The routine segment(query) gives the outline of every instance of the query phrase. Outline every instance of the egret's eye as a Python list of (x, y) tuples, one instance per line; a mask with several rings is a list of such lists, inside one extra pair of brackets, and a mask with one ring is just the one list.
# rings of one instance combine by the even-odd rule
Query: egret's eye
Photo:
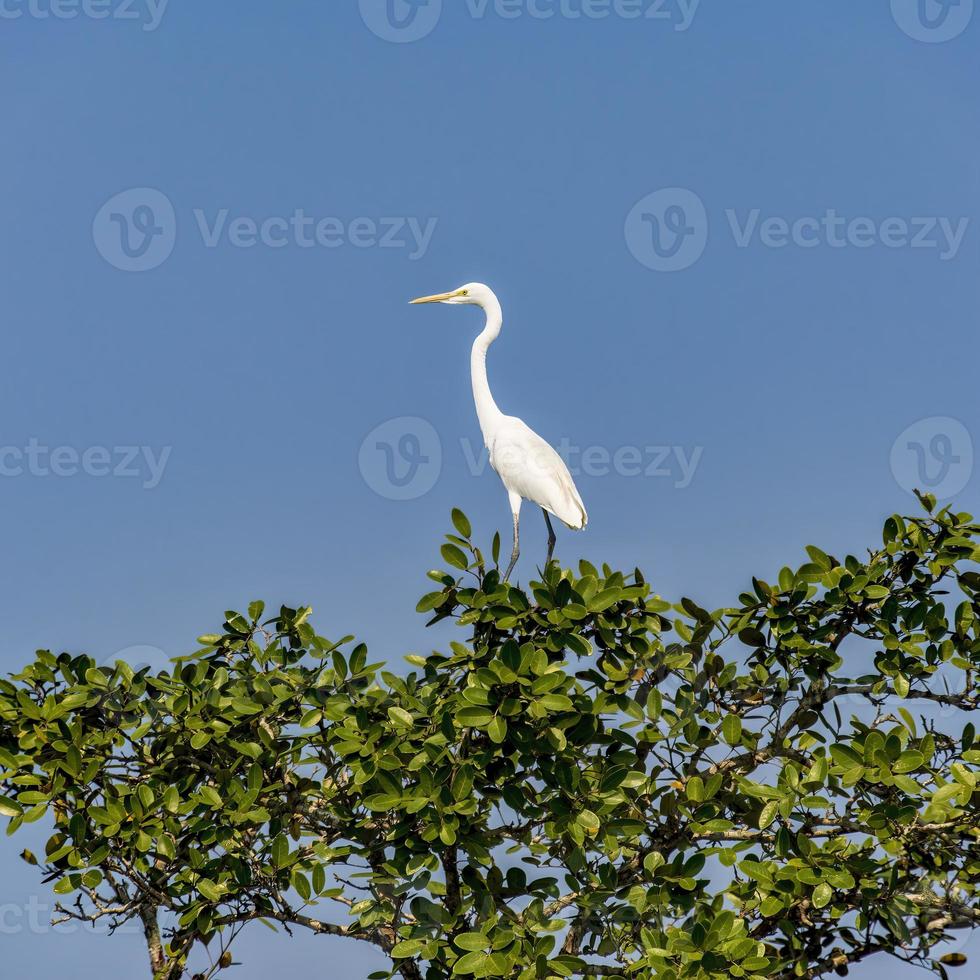
[(462, 297), (463, 296), (468, 296), (469, 294), (469, 290), (465, 289), (464, 288), (461, 292)]

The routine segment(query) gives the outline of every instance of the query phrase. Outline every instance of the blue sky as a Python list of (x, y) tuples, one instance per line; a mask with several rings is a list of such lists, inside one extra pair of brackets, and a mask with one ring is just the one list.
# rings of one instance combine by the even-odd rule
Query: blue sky
[[(40, 646), (163, 663), (253, 598), (311, 604), (323, 634), (357, 633), (388, 661), (448, 641), (425, 630), (413, 610), (453, 505), (467, 510), (481, 539), (510, 526), (505, 493), (485, 464), (469, 388), (468, 347), (481, 322), (474, 309), (406, 306), (408, 298), (481, 279), (499, 292), (505, 327), (488, 360), (498, 404), (568, 451), (591, 521), (584, 535), (559, 532), (558, 556), (642, 567), (661, 594), (720, 605), (812, 544), (853, 552), (877, 541), (883, 516), (914, 505), (908, 489), (926, 481), (975, 511), (980, 484), (974, 470), (980, 198), (976, 62), (979, 25), (971, 0), (946, 8), (931, 0), (738, 5), (711, 0), (479, 0), (387, 9), (380, 0), (308, 3), (1, 0), (0, 54), (5, 152), (0, 157), (3, 383), (0, 392), (1, 669), (14, 670)], [(52, 899), (17, 857), (19, 839), (0, 850), (0, 924), (7, 975), (94, 977), (143, 967), (138, 937), (55, 936), (33, 908)], [(242, 943), (241, 980), (320, 962), (355, 980), (379, 965), (370, 953), (324, 940), (275, 940), (261, 928)], [(544, 557), (544, 522), (526, 506), (522, 582)], [(889, 962), (852, 971), (866, 980), (912, 974)]]

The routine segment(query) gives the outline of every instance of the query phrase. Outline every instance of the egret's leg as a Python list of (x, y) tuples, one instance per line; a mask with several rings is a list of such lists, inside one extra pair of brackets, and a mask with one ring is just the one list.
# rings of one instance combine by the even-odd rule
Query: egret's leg
[(516, 564), (520, 554), (519, 545), (519, 515), (521, 503), (521, 497), (512, 493), (509, 494), (513, 518), (513, 547), (510, 562), (503, 578), (503, 582), (507, 582)]
[(556, 536), (548, 512), (542, 508), (542, 512), (548, 529), (548, 545), (546, 565), (552, 560), (556, 540)]

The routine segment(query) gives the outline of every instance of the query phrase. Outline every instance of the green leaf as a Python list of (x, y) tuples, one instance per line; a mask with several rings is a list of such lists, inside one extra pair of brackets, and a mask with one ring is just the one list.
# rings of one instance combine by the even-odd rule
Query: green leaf
[(390, 794), (376, 794), (366, 797), (363, 801), (366, 808), (374, 812), (386, 812), (397, 808), (401, 800), (401, 796)]
[(463, 708), (456, 713), (455, 717), (457, 724), (466, 727), (471, 727), (482, 728), (487, 726), (492, 722), (494, 717), (493, 713), (490, 709), (478, 706), (469, 706)]
[(407, 711), (397, 706), (394, 706), (388, 709), (389, 718), (398, 726), (406, 728), (414, 728), (414, 720), (411, 714)]
[(213, 787), (207, 786), (203, 786), (199, 791), (199, 795), (205, 799), (208, 803), (217, 808), (221, 808), (224, 804), (222, 797)]
[(958, 783), (954, 782), (941, 787), (933, 793), (932, 802), (938, 805), (944, 804), (960, 793), (962, 788)]
[(475, 951), (466, 954), (456, 961), (452, 971), (454, 975), (467, 975), (475, 973), (482, 968), (489, 956), (484, 952)]
[(444, 560), (450, 565), (458, 569), (465, 571), (468, 567), (468, 562), (465, 555), (461, 549), (455, 545), (448, 543), (441, 546), (441, 554)]
[(739, 717), (734, 714), (728, 714), (723, 721), (722, 727), (723, 737), (728, 744), (734, 746), (740, 744), (742, 733), (742, 723)]
[(822, 550), (817, 547), (812, 545), (807, 545), (806, 550), (812, 562), (823, 570), (828, 572), (833, 566), (831, 559)]
[(616, 588), (608, 588), (599, 592), (589, 600), (587, 607), (590, 612), (602, 612), (622, 599), (622, 589)]
[(312, 889), (308, 878), (299, 869), (294, 869), (290, 878), (292, 886), (303, 900), (308, 903), (312, 896)]
[(906, 773), (914, 771), (920, 768), (926, 760), (922, 753), (914, 750), (909, 750), (902, 753), (893, 765), (893, 770), (898, 773)]
[(945, 966), (958, 967), (965, 965), (968, 961), (968, 957), (964, 953), (954, 952), (944, 954), (939, 958), (939, 962)]
[(833, 896), (833, 890), (829, 884), (825, 883), (821, 883), (814, 889), (812, 897), (812, 902), (815, 908), (821, 909), (827, 906), (830, 902)]
[(905, 707), (899, 707), (899, 713), (903, 719), (906, 725), (913, 737), (917, 737), (917, 727), (914, 719), (910, 712)]
[(399, 941), (392, 949), (390, 955), (395, 959), (412, 958), (420, 953), (424, 945), (422, 941), (417, 939)]
[(779, 801), (771, 801), (764, 806), (760, 812), (759, 821), (759, 829), (765, 829), (773, 823), (778, 812), (779, 805)]
[(665, 864), (665, 860), (662, 854), (657, 851), (653, 851), (646, 855), (643, 861), (643, 865), (646, 871), (652, 876), (656, 873), (657, 869)]
[(11, 817), (19, 816), (22, 813), (22, 809), (16, 801), (6, 796), (0, 796), (0, 815)]
[(760, 913), (766, 918), (775, 916), (782, 912), (784, 905), (783, 901), (778, 896), (767, 896), (762, 902), (760, 906)]
[(830, 753), (835, 763), (846, 769), (858, 768), (864, 766), (864, 757), (849, 746), (839, 743), (830, 746)]
[(472, 534), (471, 524), (467, 517), (461, 510), (454, 508), (451, 515), (453, 525), (463, 538), (470, 539)]
[[(446, 594), (441, 591), (437, 592), (432, 592), (425, 595), (420, 599), (416, 606), (416, 612), (423, 613), (436, 609), (446, 601)], [(424, 666), (424, 662), (419, 666)]]
[(960, 763), (954, 763), (951, 767), (951, 773), (956, 781), (972, 790), (976, 789), (977, 783), (977, 774)]
[(275, 866), (280, 867), (285, 865), (289, 856), (289, 844), (287, 839), (284, 834), (279, 834), (272, 843), (271, 854), (272, 861)]
[(453, 942), (461, 949), (470, 951), (485, 950), (490, 946), (490, 940), (487, 936), (480, 932), (467, 932), (454, 937)]
[(574, 705), (571, 699), (564, 695), (552, 694), (548, 694), (541, 697), (538, 702), (540, 704), (550, 712), (564, 712), (574, 710)]
[(300, 718), (300, 728), (312, 728), (318, 726), (323, 717), (323, 713), (321, 709), (310, 709)]
[(204, 898), (212, 902), (220, 901), (222, 894), (221, 889), (213, 882), (208, 879), (201, 878), (197, 883), (197, 889)]
[(173, 786), (168, 786), (164, 793), (163, 802), (166, 809), (173, 813), (178, 811), (180, 803), (180, 798), (178, 790)]
[(494, 744), (502, 744), (506, 739), (508, 728), (506, 720), (503, 717), (497, 716), (490, 723), (486, 729), (489, 737)]
[(648, 696), (646, 706), (646, 712), (651, 721), (657, 721), (661, 716), (663, 709), (663, 698), (661, 692), (657, 689), (653, 687)]
[(703, 779), (699, 776), (695, 776), (688, 780), (685, 788), (686, 792), (687, 798), (694, 802), (702, 802), (706, 799), (705, 792), (705, 785)]
[(318, 863), (313, 867), (312, 876), (312, 885), (314, 892), (318, 895), (324, 892), (326, 885), (326, 872), (324, 866)]

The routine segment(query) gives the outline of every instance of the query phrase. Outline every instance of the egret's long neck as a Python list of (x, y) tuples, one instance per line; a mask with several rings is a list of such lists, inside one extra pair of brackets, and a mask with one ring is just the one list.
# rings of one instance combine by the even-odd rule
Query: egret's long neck
[(480, 426), (486, 441), (493, 423), (500, 419), (502, 415), (493, 398), (487, 378), (486, 359), (488, 348), (500, 333), (502, 322), (502, 311), (498, 301), (494, 298), (485, 305), (486, 319), (485, 328), (474, 341), (471, 352), (471, 376), (474, 399)]

